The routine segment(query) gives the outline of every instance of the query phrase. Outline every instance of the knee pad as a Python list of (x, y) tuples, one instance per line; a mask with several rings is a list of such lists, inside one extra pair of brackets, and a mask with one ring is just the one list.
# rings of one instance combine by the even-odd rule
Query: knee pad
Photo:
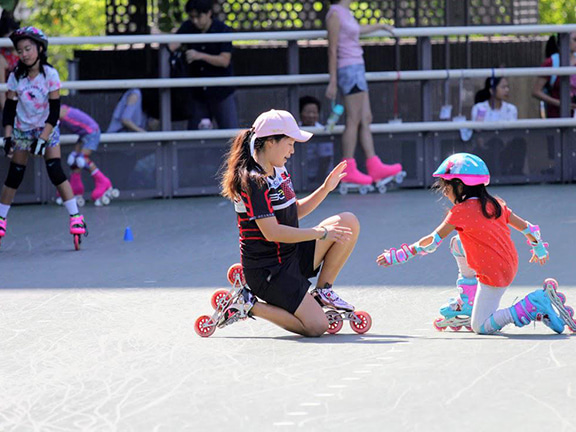
[(46, 161), (46, 166), (49, 178), (54, 185), (58, 186), (67, 180), (67, 178), (62, 169), (61, 164), (61, 158), (53, 158), (55, 159), (50, 159)]
[(451, 239), (450, 244), (450, 249), (453, 256), (458, 258), (465, 257), (466, 255), (460, 239), (458, 235), (456, 235)]
[(24, 177), (26, 166), (11, 162), (9, 168), (8, 174), (5, 182), (5, 186), (14, 189), (18, 189)]

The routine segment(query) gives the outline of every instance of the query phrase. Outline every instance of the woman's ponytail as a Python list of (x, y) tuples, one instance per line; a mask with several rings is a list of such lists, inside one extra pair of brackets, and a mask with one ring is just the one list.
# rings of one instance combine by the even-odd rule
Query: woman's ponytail
[(221, 185), (222, 190), (221, 195), (231, 200), (237, 199), (241, 190), (245, 190), (248, 186), (248, 176), (254, 162), (250, 154), (250, 140), (253, 134), (253, 130), (249, 129), (240, 132), (232, 141), (230, 148), (225, 157), (226, 161), (222, 168)]

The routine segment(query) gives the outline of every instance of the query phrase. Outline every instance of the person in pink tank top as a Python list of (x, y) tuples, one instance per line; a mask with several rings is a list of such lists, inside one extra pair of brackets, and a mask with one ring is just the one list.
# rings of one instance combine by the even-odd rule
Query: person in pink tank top
[[(332, 101), (336, 100), (338, 88), (343, 95), (345, 108), (345, 128), (342, 138), (342, 146), (343, 160), (347, 161), (346, 175), (342, 182), (360, 186), (370, 185), (399, 175), (402, 171), (402, 166), (398, 163), (391, 165), (384, 164), (376, 154), (370, 127), (372, 120), (372, 115), (366, 79), (362, 48), (359, 41), (360, 35), (380, 30), (385, 30), (393, 35), (394, 27), (385, 24), (359, 25), (350, 10), (351, 0), (331, 0), (331, 6), (327, 14), (326, 19), (328, 34), (328, 61), (330, 80), (326, 92), (326, 97)], [(354, 157), (358, 136), (366, 157), (367, 175), (359, 171)]]

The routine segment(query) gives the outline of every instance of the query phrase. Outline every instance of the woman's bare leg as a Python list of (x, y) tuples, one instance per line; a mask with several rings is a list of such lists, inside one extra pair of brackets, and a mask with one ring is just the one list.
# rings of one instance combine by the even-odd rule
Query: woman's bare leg
[(370, 105), (369, 94), (368, 92), (363, 92), (359, 94), (365, 95), (362, 102), (361, 117), (359, 128), (359, 137), (360, 143), (365, 153), (366, 160), (372, 157), (375, 155), (375, 151), (373, 137), (370, 127), (373, 118)]
[(342, 148), (343, 158), (354, 158), (354, 155), (357, 143), (362, 111), (363, 111), (364, 97), (365, 92), (361, 92), (346, 96), (344, 100), (345, 108), (345, 129), (342, 136)]

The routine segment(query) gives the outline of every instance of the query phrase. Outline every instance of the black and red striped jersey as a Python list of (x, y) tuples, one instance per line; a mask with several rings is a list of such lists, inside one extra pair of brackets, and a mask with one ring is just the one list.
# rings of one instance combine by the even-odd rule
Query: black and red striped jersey
[(251, 193), (241, 192), (241, 200), (235, 201), (235, 210), (237, 214), (242, 265), (246, 268), (263, 268), (273, 266), (281, 263), (295, 253), (297, 244), (271, 242), (265, 239), (256, 222), (257, 219), (275, 217), (280, 224), (298, 228), (297, 201), (290, 175), (286, 169), (282, 168), (275, 168), (275, 175), (266, 177), (266, 184), (259, 184), (253, 178), (249, 179)]

